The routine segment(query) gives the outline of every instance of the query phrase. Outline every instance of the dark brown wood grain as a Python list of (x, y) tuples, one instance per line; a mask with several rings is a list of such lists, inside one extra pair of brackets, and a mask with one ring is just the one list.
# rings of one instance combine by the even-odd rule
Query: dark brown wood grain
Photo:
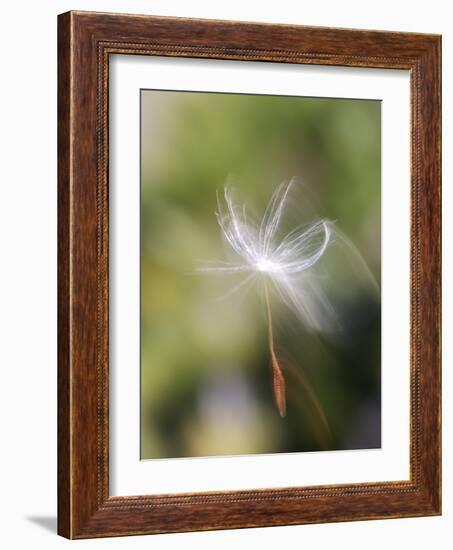
[(70, 31), (70, 17), (62, 17), (59, 21), (58, 48), (58, 203), (58, 532), (69, 534), (67, 527), (70, 522), (70, 439), (71, 435), (70, 410), (70, 314), (69, 258), (70, 254), (69, 242), (70, 152), (70, 92), (69, 79), (70, 75), (69, 56), (70, 43), (66, 38)]
[[(58, 251), (59, 255), (58, 366), (58, 532), (65, 537), (76, 538), (340, 521), (441, 514), (440, 448), (440, 268), (441, 137), (440, 132), (440, 37), (426, 34), (400, 33), (141, 16), (70, 12), (59, 16), (58, 185)], [(108, 466), (108, 62), (110, 54), (155, 55), (363, 67), (410, 70), (411, 78), (411, 424), (410, 481), (192, 494), (125, 497), (109, 497)]]

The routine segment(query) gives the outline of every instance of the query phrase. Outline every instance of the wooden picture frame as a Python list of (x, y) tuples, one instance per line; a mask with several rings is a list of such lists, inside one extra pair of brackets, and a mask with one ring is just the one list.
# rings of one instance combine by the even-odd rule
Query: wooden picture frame
[[(441, 39), (436, 35), (324, 28), (81, 12), (67, 12), (58, 18), (58, 371), (58, 533), (68, 538), (81, 538), (188, 531), (436, 515), (441, 514), (441, 412), (440, 329), (441, 267), (440, 249), (441, 208), (441, 88), (440, 77)], [(223, 59), (393, 69), (410, 70), (411, 120), (411, 220), (410, 449), (410, 480), (342, 485), (185, 494), (143, 495), (123, 497), (109, 496), (109, 387), (108, 184), (108, 112), (109, 56), (113, 54)]]

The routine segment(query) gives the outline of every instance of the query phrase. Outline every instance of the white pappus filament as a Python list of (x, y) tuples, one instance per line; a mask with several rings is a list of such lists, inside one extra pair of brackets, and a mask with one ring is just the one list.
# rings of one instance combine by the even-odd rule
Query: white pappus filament
[(322, 257), (332, 240), (333, 222), (326, 219), (321, 219), (310, 224), (299, 225), (279, 239), (281, 221), (284, 214), (288, 196), (293, 184), (293, 180), (278, 186), (272, 195), (260, 222), (256, 221), (245, 205), (235, 203), (232, 189), (226, 185), (222, 194), (218, 193), (216, 216), (223, 237), (234, 256), (234, 260), (205, 263), (197, 270), (201, 272), (243, 275), (240, 281), (235, 283), (226, 296), (228, 296), (260, 279), (266, 278), (272, 283), (280, 298), (288, 306), (311, 328), (320, 328), (320, 309), (331, 314), (332, 310), (321, 290), (316, 288), (314, 281), (306, 281), (302, 284), (304, 272), (308, 270)]

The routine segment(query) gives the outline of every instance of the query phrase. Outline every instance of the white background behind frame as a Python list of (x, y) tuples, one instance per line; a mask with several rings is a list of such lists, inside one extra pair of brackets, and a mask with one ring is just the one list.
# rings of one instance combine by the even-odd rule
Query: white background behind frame
[[(110, 147), (109, 193), (110, 203), (110, 495), (153, 494), (317, 485), (326, 484), (409, 479), (409, 311), (410, 127), (409, 72), (389, 70), (225, 61), (139, 56), (112, 55), (110, 59), (109, 85)], [(140, 88), (153, 89), (181, 90), (368, 99), (382, 99), (382, 449), (215, 457), (140, 460), (140, 94)]]

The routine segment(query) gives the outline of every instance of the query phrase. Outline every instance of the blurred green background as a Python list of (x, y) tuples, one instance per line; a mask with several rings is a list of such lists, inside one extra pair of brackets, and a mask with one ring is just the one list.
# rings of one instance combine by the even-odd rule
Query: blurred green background
[(254, 291), (238, 298), (218, 300), (229, 284), (221, 277), (196, 274), (198, 260), (224, 260), (224, 251), (215, 214), (217, 190), (221, 190), (228, 178), (247, 195), (261, 214), (276, 185), (295, 176), (302, 181), (307, 196), (319, 216), (333, 219), (358, 249), (379, 283), (380, 275), (380, 101), (141, 90), (141, 459), (368, 448), (381, 447), (380, 362), (380, 303), (362, 285), (355, 286), (340, 258), (334, 266), (343, 276), (347, 290), (337, 303), (347, 330), (339, 337), (310, 333), (283, 308), (277, 313), (277, 340), (295, 369), (289, 382), (287, 417), (281, 419), (273, 401), (266, 323), (261, 301)]

